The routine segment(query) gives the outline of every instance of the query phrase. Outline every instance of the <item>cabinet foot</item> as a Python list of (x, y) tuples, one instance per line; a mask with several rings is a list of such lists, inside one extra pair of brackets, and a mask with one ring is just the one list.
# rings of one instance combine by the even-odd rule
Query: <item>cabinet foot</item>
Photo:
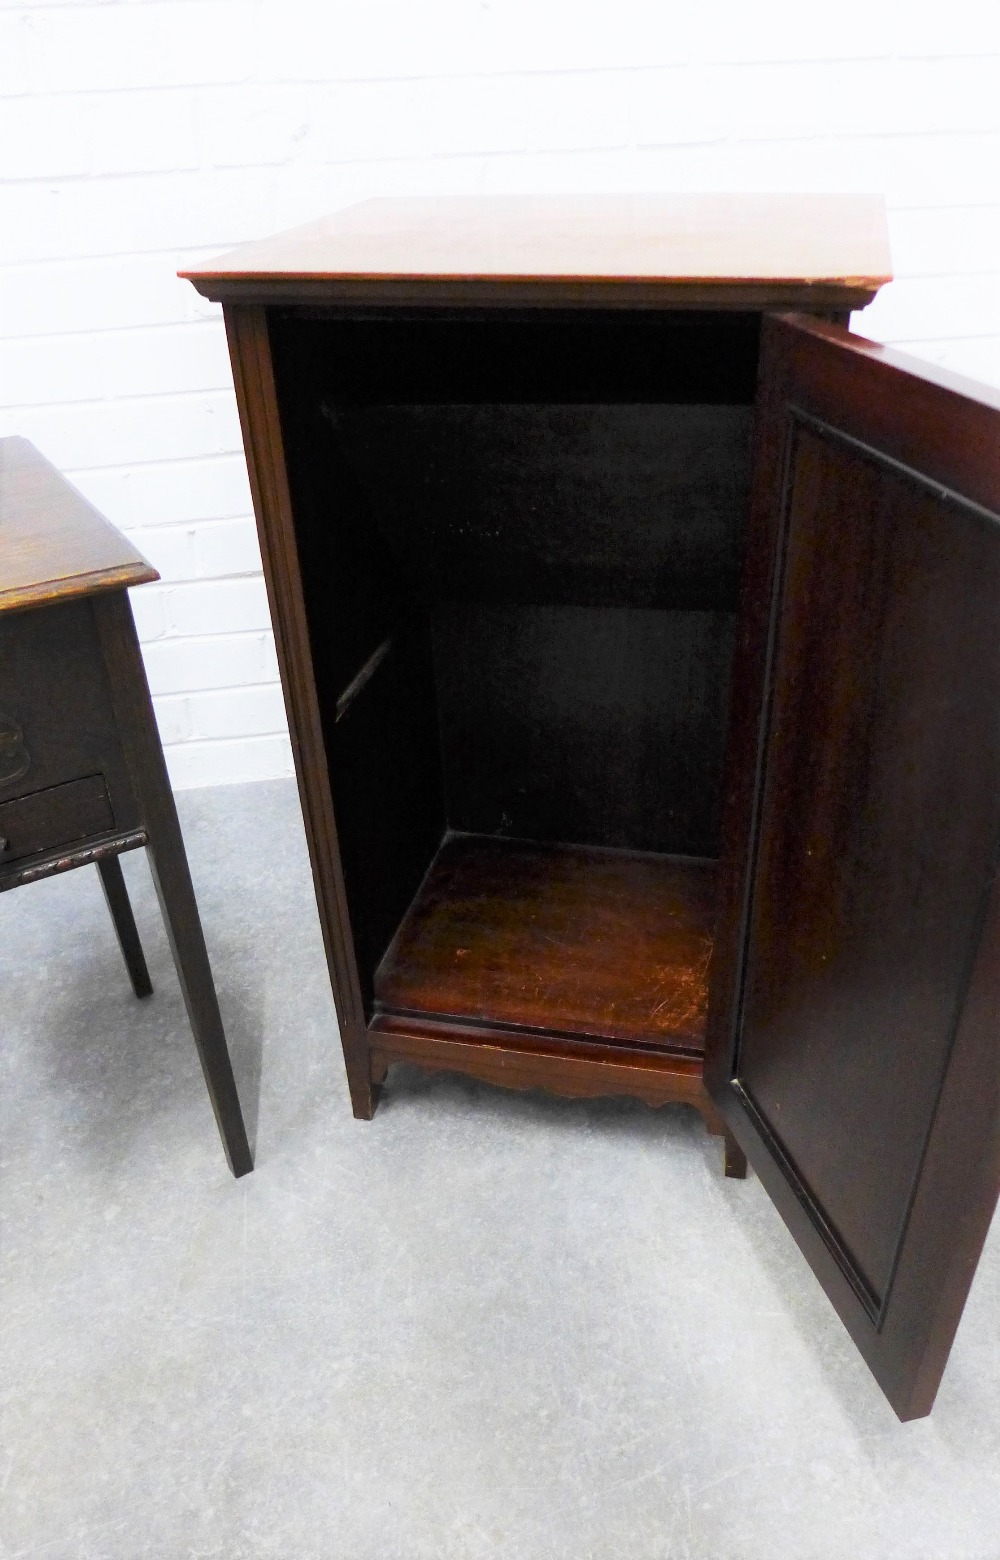
[(730, 1178), (744, 1179), (747, 1174), (747, 1158), (730, 1131), (726, 1130), (724, 1134), (724, 1155), (725, 1177)]
[(369, 1056), (348, 1067), (348, 1078), (353, 1114), (356, 1120), (372, 1120), (378, 1105), (381, 1086), (384, 1082), (388, 1071), (388, 1062), (380, 1057)]
[(373, 1118), (378, 1102), (379, 1089), (377, 1084), (369, 1084), (367, 1088), (362, 1090), (351, 1089), (351, 1097), (352, 1111), (355, 1119), (369, 1121)]

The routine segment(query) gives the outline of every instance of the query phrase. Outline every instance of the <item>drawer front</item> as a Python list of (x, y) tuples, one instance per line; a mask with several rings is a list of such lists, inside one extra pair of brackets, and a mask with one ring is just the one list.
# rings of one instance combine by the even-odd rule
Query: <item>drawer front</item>
[[(0, 809), (29, 793), (34, 797), (85, 777), (102, 776), (117, 829), (129, 830), (140, 826), (140, 811), (118, 731), (109, 678), (90, 599), (29, 611), (0, 613)], [(76, 835), (75, 828), (70, 835), (60, 830), (40, 848), (59, 848), (56, 842)], [(0, 823), (0, 836), (13, 838), (14, 826)], [(13, 848), (0, 862), (13, 860)], [(66, 791), (67, 805), (76, 793)]]
[(85, 778), (58, 785), (0, 804), (0, 866), (47, 850), (58, 849), (79, 840), (108, 832), (114, 828), (114, 818), (104, 778), (100, 775), (92, 775)]

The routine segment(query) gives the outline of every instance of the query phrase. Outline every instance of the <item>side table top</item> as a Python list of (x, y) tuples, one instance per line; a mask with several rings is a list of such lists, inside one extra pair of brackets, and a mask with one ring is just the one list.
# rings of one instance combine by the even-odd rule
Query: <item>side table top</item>
[(160, 576), (139, 551), (76, 490), (25, 438), (0, 438), (0, 612), (157, 580)]

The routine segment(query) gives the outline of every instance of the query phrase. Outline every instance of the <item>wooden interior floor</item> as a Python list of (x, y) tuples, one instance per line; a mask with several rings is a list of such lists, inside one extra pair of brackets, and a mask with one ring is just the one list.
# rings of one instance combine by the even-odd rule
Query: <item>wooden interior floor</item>
[(704, 1049), (708, 967), (713, 945), (717, 876), (715, 864), (652, 854), (496, 839), (488, 836), (452, 834), (445, 839), (418, 894), (375, 974), (376, 1005), (384, 1012), (439, 1017), (660, 1046), (700, 1054)]

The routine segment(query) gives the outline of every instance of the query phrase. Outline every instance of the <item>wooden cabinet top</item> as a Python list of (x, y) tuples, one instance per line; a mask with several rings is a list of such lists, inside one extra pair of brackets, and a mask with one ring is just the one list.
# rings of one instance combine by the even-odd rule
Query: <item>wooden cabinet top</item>
[(147, 560), (65, 480), (28, 440), (18, 437), (0, 438), (0, 612), (155, 580), (160, 576)]
[(319, 299), (360, 302), (709, 307), (804, 307), (839, 310), (863, 307), (891, 276), (884, 204), (880, 197), (808, 195), (610, 195), (606, 196), (516, 196), (370, 200), (182, 272), (209, 299), (236, 302), (307, 302)]

